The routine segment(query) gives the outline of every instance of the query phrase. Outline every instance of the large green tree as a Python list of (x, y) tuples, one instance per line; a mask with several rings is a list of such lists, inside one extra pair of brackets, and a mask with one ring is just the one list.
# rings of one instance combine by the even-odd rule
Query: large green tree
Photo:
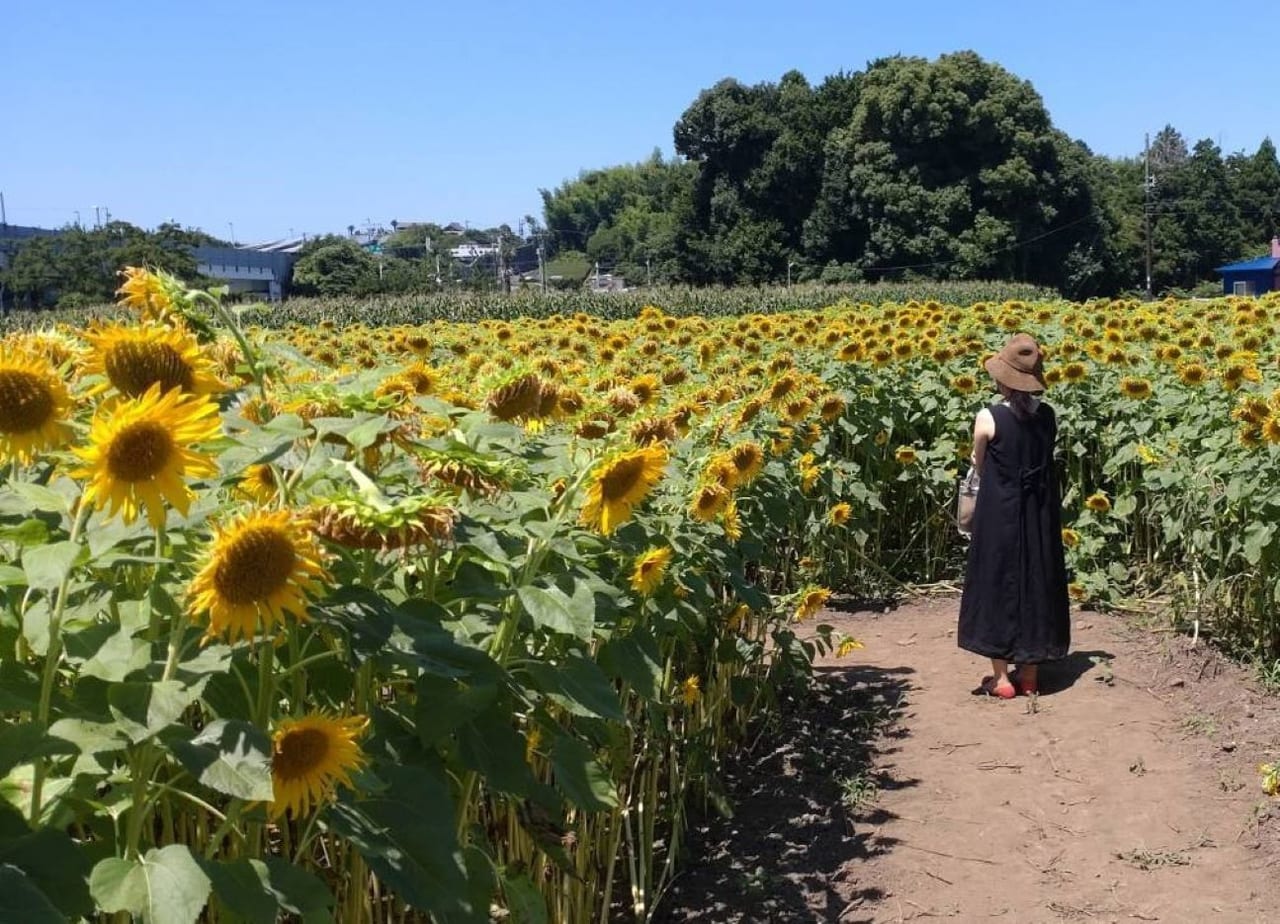
[(1042, 100), (1029, 83), (968, 51), (929, 60), (899, 56), (875, 62), (861, 77), (852, 118), (828, 137), (822, 192), (807, 226), (806, 245), (817, 261), (853, 262), (872, 278), (913, 270), (944, 277), (1020, 279), (1085, 291), (1102, 275), (1101, 217), (1092, 197), (1088, 151), (1053, 127)]

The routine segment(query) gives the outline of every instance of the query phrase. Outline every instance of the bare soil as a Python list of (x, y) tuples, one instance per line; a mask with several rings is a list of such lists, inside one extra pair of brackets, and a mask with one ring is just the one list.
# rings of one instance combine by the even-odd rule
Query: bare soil
[(661, 921), (752, 922), (828, 921), (867, 924), (928, 920), (1035, 922), (1259, 922), (1280, 920), (1280, 802), (1261, 793), (1257, 764), (1280, 760), (1280, 701), (1256, 688), (1249, 673), (1183, 636), (1136, 626), (1118, 616), (1082, 612), (1073, 617), (1073, 654), (1041, 672), (1041, 696), (1005, 701), (972, 695), (985, 663), (955, 646), (956, 599), (916, 599), (889, 612), (826, 613), (823, 620), (859, 638), (867, 646), (842, 660), (823, 659), (813, 693), (785, 708), (782, 719), (724, 769), (735, 817), (700, 816), (693, 823), (684, 867), (658, 911)]

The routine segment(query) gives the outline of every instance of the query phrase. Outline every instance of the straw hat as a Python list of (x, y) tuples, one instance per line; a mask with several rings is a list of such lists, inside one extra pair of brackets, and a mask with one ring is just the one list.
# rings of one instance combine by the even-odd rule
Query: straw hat
[(1046, 387), (1043, 372), (1043, 359), (1041, 351), (1034, 338), (1024, 332), (1013, 336), (1000, 352), (986, 361), (985, 368), (997, 383), (1014, 390), (1026, 392), (1042, 392)]

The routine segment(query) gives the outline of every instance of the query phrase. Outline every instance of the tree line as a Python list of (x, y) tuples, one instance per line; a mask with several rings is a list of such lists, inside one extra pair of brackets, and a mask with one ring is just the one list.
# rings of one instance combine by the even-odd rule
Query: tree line
[(1280, 227), (1280, 162), (1270, 139), (1253, 152), (1226, 155), (1208, 139), (1191, 144), (1168, 125), (1151, 142), (1149, 191), (1143, 155), (1107, 158), (1055, 128), (1042, 99), (1030, 83), (969, 51), (937, 58), (893, 57), (872, 62), (863, 72), (833, 75), (814, 87), (797, 71), (752, 87), (728, 78), (701, 92), (674, 125), (675, 159), (655, 155), (639, 163), (588, 171), (542, 194), (552, 251), (580, 251), (628, 277), (695, 284), (766, 284), (788, 278), (841, 282), (926, 278), (1015, 280), (1050, 286), (1072, 297), (1118, 294), (1145, 288), (1146, 213), (1151, 220), (1152, 284), (1155, 291), (1191, 290), (1214, 279), (1218, 264), (1263, 253)]

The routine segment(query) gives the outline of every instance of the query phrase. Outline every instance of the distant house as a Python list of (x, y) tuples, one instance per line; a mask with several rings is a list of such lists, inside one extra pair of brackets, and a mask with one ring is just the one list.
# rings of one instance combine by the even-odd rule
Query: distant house
[(1280, 238), (1273, 238), (1269, 255), (1246, 261), (1239, 262), (1218, 267), (1217, 271), (1222, 275), (1224, 294), (1246, 296), (1251, 296), (1273, 291), (1280, 291)]
[(486, 245), (469, 242), (450, 249), (449, 254), (454, 260), (473, 261), (498, 255), (498, 247), (493, 245)]
[(232, 293), (261, 295), (273, 301), (278, 301), (283, 297), (291, 280), (293, 266), (304, 242), (298, 238), (267, 242), (249, 247), (193, 247), (193, 253), (197, 262), (197, 272), (226, 284)]

